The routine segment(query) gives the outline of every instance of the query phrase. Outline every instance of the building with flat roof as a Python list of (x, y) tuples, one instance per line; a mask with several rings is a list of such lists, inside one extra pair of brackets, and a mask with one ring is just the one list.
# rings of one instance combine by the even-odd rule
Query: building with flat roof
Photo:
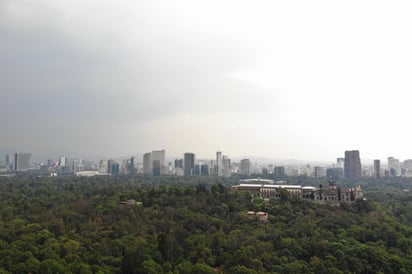
[(251, 173), (251, 163), (250, 159), (242, 159), (240, 163), (240, 174), (243, 175), (249, 176)]
[[(184, 171), (184, 175), (187, 176), (194, 175), (195, 161), (195, 154), (193, 153), (184, 153), (184, 165), (183, 167)], [(199, 172), (200, 174), (200, 171)]]
[(350, 179), (358, 179), (361, 177), (362, 171), (361, 165), (360, 154), (358, 150), (354, 150), (350, 151), (345, 151), (344, 170), (344, 174), (345, 178)]
[(27, 170), (29, 167), (29, 162), (32, 154), (30, 153), (15, 153), (14, 162), (14, 170), (17, 171)]

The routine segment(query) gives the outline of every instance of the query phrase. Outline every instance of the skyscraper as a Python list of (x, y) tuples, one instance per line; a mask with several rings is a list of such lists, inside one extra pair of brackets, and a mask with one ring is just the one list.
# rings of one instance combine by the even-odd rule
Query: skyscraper
[(380, 177), (380, 161), (379, 159), (375, 159), (374, 162), (374, 178), (379, 179)]
[(194, 175), (195, 158), (195, 154), (193, 153), (184, 153), (184, 174), (185, 176)]
[(221, 176), (223, 175), (222, 172), (223, 167), (222, 166), (222, 152), (218, 151), (217, 153), (216, 151), (216, 161), (215, 172), (217, 176)]
[(5, 157), (5, 163), (8, 169), (10, 166), (10, 156), (8, 153)]
[(222, 175), (226, 177), (230, 177), (231, 175), (231, 162), (228, 156), (226, 155), (225, 154), (222, 158)]
[(249, 176), (251, 172), (250, 171), (251, 167), (251, 163), (250, 159), (242, 159), (240, 163), (240, 174)]
[(359, 179), (361, 176), (361, 167), (360, 154), (358, 150), (353, 150), (351, 151), (345, 151), (344, 172), (344, 174), (345, 178), (352, 179)]
[(165, 168), (166, 170), (165, 161), (165, 150), (159, 150), (157, 151), (152, 151), (152, 165), (153, 175), (156, 176), (164, 175), (166, 173)]
[(388, 157), (388, 167), (390, 175), (391, 176), (400, 176), (402, 172), (401, 171), (401, 165), (399, 159), (397, 159), (393, 157)]
[(31, 153), (15, 153), (14, 164), (14, 170), (16, 171), (25, 170), (29, 168), (29, 162), (31, 157)]
[(151, 175), (153, 174), (152, 165), (152, 153), (148, 152), (150, 153), (145, 153), (143, 157), (143, 171), (144, 175)]

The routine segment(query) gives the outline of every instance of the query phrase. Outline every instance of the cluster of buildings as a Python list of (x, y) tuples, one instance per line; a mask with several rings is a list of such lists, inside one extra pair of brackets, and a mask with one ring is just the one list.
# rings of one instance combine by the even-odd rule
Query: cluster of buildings
[(277, 182), (266, 180), (255, 179), (251, 180), (241, 180), (241, 184), (230, 187), (232, 191), (252, 193), (253, 197), (259, 197), (266, 200), (273, 199), (282, 199), (282, 191), (286, 191), (291, 199), (301, 199), (319, 203), (327, 203), (336, 204), (342, 202), (350, 203), (363, 198), (363, 192), (360, 186), (354, 187), (337, 187), (335, 180), (330, 180), (328, 187), (323, 188), (322, 184), (318, 187), (295, 185), (285, 185), (283, 181)]
[(257, 163), (252, 164), (251, 159), (242, 159), (234, 162), (220, 151), (217, 151), (215, 159), (197, 159), (195, 153), (189, 152), (184, 153), (182, 158), (166, 158), (166, 150), (155, 150), (144, 154), (140, 159), (134, 156), (129, 158), (119, 160), (109, 159), (101, 160), (97, 163), (80, 159), (70, 159), (64, 155), (55, 160), (50, 159), (45, 162), (30, 163), (31, 153), (17, 153), (13, 155), (7, 154), (4, 162), (0, 161), (0, 171), (7, 172), (18, 172), (30, 170), (38, 170), (43, 174), (52, 173), (58, 175), (69, 175), (73, 174), (85, 176), (102, 175), (114, 175), (181, 176), (217, 176), (228, 177), (234, 174), (249, 176), (253, 174), (260, 174), (264, 176), (271, 176), (279, 179), (303, 175), (318, 178), (332, 178), (337, 179), (344, 178), (356, 180), (362, 177), (376, 177), (412, 176), (412, 160), (401, 161), (393, 157), (388, 157), (386, 166), (381, 165), (381, 161), (377, 159), (371, 164), (362, 166), (359, 150), (345, 151), (344, 157), (337, 158), (336, 163), (329, 165), (321, 165), (313, 166), (309, 164), (291, 165), (287, 166)]
[(167, 165), (165, 150), (159, 150), (150, 152), (144, 154), (143, 159), (143, 174), (146, 175), (158, 176), (163, 175), (188, 176), (192, 176), (196, 175), (201, 176), (207, 176), (211, 175), (228, 177), (232, 175), (232, 167), (230, 158), (226, 155), (222, 155), (220, 151), (216, 152), (216, 160), (211, 160), (209, 165), (203, 160), (196, 162), (195, 154), (188, 152), (184, 154), (182, 159), (176, 159), (168, 164)]

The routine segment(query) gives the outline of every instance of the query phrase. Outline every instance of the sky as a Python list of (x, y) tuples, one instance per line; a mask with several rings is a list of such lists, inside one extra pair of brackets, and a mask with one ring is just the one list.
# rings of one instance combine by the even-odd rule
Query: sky
[(407, 1), (191, 1), (19, 0), (0, 0), (0, 150), (9, 152), (22, 151), (51, 158), (64, 154), (70, 155), (112, 157), (137, 154), (164, 148), (168, 156), (178, 156), (193, 151), (198, 157), (213, 158), (218, 149), (231, 157), (256, 156), (269, 158), (332, 161), (343, 156), (345, 150), (360, 150), (361, 158), (382, 159), (392, 156), (402, 159), (412, 158), (411, 100), (412, 96), (412, 3)]

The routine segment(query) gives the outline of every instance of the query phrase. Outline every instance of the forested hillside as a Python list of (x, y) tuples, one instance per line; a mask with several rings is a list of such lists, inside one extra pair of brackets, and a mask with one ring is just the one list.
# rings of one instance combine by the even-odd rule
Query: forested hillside
[[(0, 273), (269, 273), (412, 273), (412, 195), (398, 191), (391, 193), (378, 191), (387, 187), (374, 182), (367, 182), (370, 192), (365, 192), (368, 201), (359, 201), (353, 205), (343, 204), (339, 207), (313, 204), (309, 202), (292, 200), (286, 196), (279, 200), (271, 200), (268, 204), (258, 198), (252, 201), (249, 194), (229, 192), (226, 186), (231, 183), (222, 179), (153, 178), (139, 177), (132, 178), (110, 177), (76, 178), (53, 178), (16, 177), (0, 179)], [(247, 211), (264, 211), (270, 214), (267, 222), (248, 216)], [(134, 198), (137, 203), (129, 205), (120, 203)]]

